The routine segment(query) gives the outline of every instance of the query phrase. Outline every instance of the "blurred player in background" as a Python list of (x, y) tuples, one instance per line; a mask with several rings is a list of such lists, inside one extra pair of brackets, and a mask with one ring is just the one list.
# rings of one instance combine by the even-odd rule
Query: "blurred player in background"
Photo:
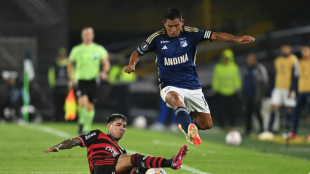
[(252, 126), (252, 115), (255, 114), (259, 124), (259, 132), (262, 133), (263, 131), (263, 120), (261, 112), (262, 100), (266, 93), (268, 88), (268, 75), (265, 66), (258, 62), (254, 53), (250, 53), (247, 58), (247, 66), (244, 71), (243, 74), (243, 78), (242, 95), (245, 102), (246, 108), (245, 114), (246, 122), (245, 135), (248, 136), (251, 134)]
[(281, 106), (285, 106), (286, 110), (286, 134), (289, 130), (292, 116), (292, 111), (296, 104), (295, 98), (294, 83), (293, 81), (294, 77), (294, 73), (297, 73), (298, 60), (296, 56), (291, 53), (291, 46), (286, 44), (281, 47), (282, 54), (275, 59), (274, 64), (276, 72), (275, 73), (275, 85), (273, 90), (271, 99), (272, 109), (269, 122), (268, 129), (269, 132), (273, 132), (273, 125), (275, 118), (275, 116), (280, 114), (279, 111)]
[(44, 150), (44, 152), (58, 152), (59, 150), (70, 149), (76, 146), (87, 147), (87, 153), (88, 157), (89, 167), (91, 174), (129, 174), (135, 173), (140, 174), (145, 173), (148, 168), (155, 168), (168, 167), (174, 169), (179, 169), (181, 166), (182, 160), (186, 154), (187, 150), (187, 146), (185, 145), (181, 148), (179, 152), (170, 159), (159, 157), (154, 157), (137, 153), (132, 155), (126, 155), (126, 150), (118, 145), (118, 141), (122, 138), (126, 131), (127, 122), (127, 118), (123, 115), (119, 114), (112, 114), (108, 119), (108, 123), (107, 127), (109, 133), (105, 134), (99, 130), (94, 130), (74, 138), (66, 140), (59, 144), (54, 146), (51, 148)]
[[(310, 113), (310, 47), (308, 46), (303, 46), (301, 50), (301, 53), (302, 57), (298, 65), (298, 85), (297, 83), (298, 94), (296, 107), (294, 109), (293, 124), (292, 133), (290, 134), (290, 138), (294, 138), (297, 136), (297, 132), (299, 120), (300, 112), (301, 111), (303, 107), (307, 105), (309, 113)], [(310, 141), (310, 134), (308, 134), (308, 141)]]
[(212, 88), (216, 93), (218, 108), (219, 108), (217, 117), (221, 128), (225, 128), (225, 124), (228, 120), (230, 128), (234, 128), (236, 119), (240, 113), (237, 113), (241, 110), (240, 107), (240, 101), (238, 97), (238, 92), (240, 91), (242, 83), (240, 75), (239, 67), (234, 61), (234, 55), (231, 49), (225, 49), (222, 53), (220, 60), (220, 62), (216, 64), (213, 71)]
[(65, 116), (64, 110), (64, 106), (66, 95), (67, 97), (68, 90), (67, 86), (68, 84), (67, 65), (68, 65), (67, 50), (66, 48), (60, 48), (58, 52), (58, 55), (55, 61), (52, 66), (49, 67), (48, 74), (48, 81), (50, 86), (53, 90), (54, 98), (54, 104), (55, 110), (54, 117), (55, 121), (64, 121), (64, 114)]
[[(69, 88), (73, 88), (75, 81), (77, 82), (76, 91), (76, 95), (78, 99), (78, 113), (79, 117), (78, 120), (79, 126), (78, 133), (86, 132), (91, 130), (91, 126), (94, 118), (95, 112), (94, 104), (96, 100), (95, 98), (96, 94), (96, 79), (100, 76), (102, 80), (107, 80), (108, 76), (108, 72), (110, 67), (110, 63), (108, 57), (109, 56), (107, 50), (102, 46), (98, 44), (93, 42), (94, 38), (94, 32), (93, 28), (89, 27), (83, 28), (81, 33), (82, 43), (74, 47), (71, 52), (69, 58), (68, 69), (67, 67), (68, 73), (69, 82), (68, 84)], [(100, 72), (100, 65), (101, 63), (103, 68)]]
[[(197, 51), (196, 47), (199, 42), (204, 41), (218, 40), (221, 41), (232, 41), (241, 44), (247, 44), (253, 42), (254, 38), (250, 36), (235, 36), (225, 33), (215, 32), (203, 30), (192, 27), (184, 26), (184, 20), (179, 9), (175, 8), (168, 8), (165, 12), (163, 22), (164, 29), (158, 31), (149, 36), (131, 55), (129, 63), (125, 71), (130, 73), (135, 71), (135, 67), (139, 60), (139, 57), (151, 51), (156, 51), (156, 60), (159, 71), (159, 81), (162, 99), (166, 102), (168, 106), (174, 109), (176, 114), (179, 125), (179, 129), (183, 132), (186, 138), (191, 144), (198, 145), (202, 142), (198, 134), (198, 129), (207, 129), (212, 128), (213, 124), (209, 108), (207, 103), (204, 97), (195, 67), (195, 60)], [(191, 115), (194, 119), (193, 123), (191, 120)]]

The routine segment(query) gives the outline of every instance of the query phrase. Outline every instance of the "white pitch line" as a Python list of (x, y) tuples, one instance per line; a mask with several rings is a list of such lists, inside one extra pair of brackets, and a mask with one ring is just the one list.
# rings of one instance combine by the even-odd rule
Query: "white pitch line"
[(56, 129), (51, 128), (51, 127), (39, 125), (33, 124), (21, 124), (19, 125), (29, 129), (35, 130), (39, 130), (43, 132), (47, 133), (63, 138), (69, 138), (71, 137), (70, 134), (67, 133)]
[[(37, 130), (51, 134), (62, 138), (69, 138), (71, 137), (70, 134), (67, 133), (53, 128), (47, 126), (37, 125), (33, 125), (31, 124), (30, 126), (20, 125), (22, 126), (33, 130)], [(189, 166), (182, 164), (182, 169), (192, 173), (199, 174), (212, 174), (210, 173), (201, 171), (195, 168), (193, 168)], [(132, 154), (137, 153), (137, 152), (132, 150), (128, 150), (126, 151)], [(167, 143), (166, 141), (165, 143)], [(175, 143), (174, 145), (176, 145)]]

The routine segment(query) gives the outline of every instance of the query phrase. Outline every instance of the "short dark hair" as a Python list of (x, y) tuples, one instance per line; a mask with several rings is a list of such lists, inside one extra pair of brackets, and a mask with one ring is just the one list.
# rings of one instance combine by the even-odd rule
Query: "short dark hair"
[(110, 123), (111, 123), (117, 120), (122, 120), (127, 122), (127, 120), (126, 116), (123, 115), (118, 113), (114, 113), (112, 114), (107, 118), (107, 122)]
[(167, 19), (172, 20), (179, 18), (180, 20), (182, 19), (182, 15), (180, 9), (173, 7), (166, 9), (165, 13), (164, 14), (164, 20), (169, 20)]

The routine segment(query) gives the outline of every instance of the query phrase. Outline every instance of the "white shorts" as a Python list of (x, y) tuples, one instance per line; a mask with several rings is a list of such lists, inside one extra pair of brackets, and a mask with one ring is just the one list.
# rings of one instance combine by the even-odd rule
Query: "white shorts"
[(192, 89), (187, 89), (179, 88), (171, 86), (167, 86), (160, 91), (161, 98), (165, 101), (167, 106), (171, 108), (173, 108), (170, 104), (166, 102), (166, 95), (171, 91), (177, 92), (179, 94), (183, 97), (186, 108), (189, 112), (193, 112), (195, 111), (205, 113), (210, 113), (210, 110), (206, 100), (202, 92), (202, 89), (196, 89), (190, 90)]
[(277, 89), (277, 88), (273, 90), (271, 100), (271, 104), (274, 105), (290, 107), (295, 107), (296, 103), (296, 101), (295, 97), (290, 97), (292, 98), (287, 97), (289, 96), (289, 90), (285, 89)]

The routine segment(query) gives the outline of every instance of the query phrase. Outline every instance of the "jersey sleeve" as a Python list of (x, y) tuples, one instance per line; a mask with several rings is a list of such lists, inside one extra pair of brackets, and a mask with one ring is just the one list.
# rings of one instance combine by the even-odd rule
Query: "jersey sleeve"
[(75, 46), (71, 51), (69, 55), (69, 60), (75, 62), (76, 61), (76, 57), (77, 53), (76, 54), (77, 50)]
[(202, 41), (213, 41), (211, 40), (212, 32), (213, 31), (208, 30), (204, 30), (193, 27), (191, 27), (185, 26), (184, 29), (186, 31), (191, 35), (193, 41), (197, 43), (201, 42)]
[(156, 40), (158, 35), (159, 35), (157, 31), (156, 33), (154, 33), (147, 38), (136, 50), (139, 55), (140, 56), (141, 56), (147, 53), (147, 52), (154, 51), (156, 48)]
[(80, 146), (83, 147), (87, 147), (94, 143), (98, 138), (98, 137), (101, 132), (100, 130), (92, 130), (94, 131), (87, 132), (77, 137), (80, 140), (81, 144)]
[(108, 51), (102, 46), (101, 45), (100, 52), (100, 59), (102, 59), (103, 60), (108, 58)]

